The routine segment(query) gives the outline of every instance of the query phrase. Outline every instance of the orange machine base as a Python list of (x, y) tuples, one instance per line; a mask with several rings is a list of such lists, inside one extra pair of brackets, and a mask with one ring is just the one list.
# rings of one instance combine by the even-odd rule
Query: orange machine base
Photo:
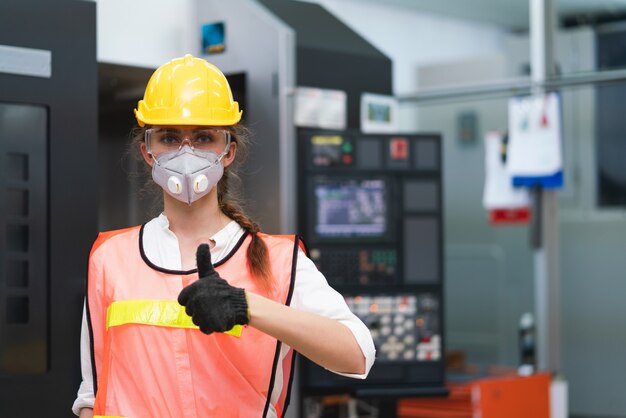
[(549, 418), (550, 412), (550, 387), (551, 377), (549, 373), (537, 373), (530, 376), (513, 376), (479, 379), (460, 384), (449, 384), (450, 395), (446, 398), (406, 398), (398, 401), (397, 412), (398, 418), (518, 418)]

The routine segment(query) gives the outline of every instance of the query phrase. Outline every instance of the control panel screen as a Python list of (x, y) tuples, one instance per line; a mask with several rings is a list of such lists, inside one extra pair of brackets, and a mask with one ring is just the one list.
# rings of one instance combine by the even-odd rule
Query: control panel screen
[(314, 227), (315, 235), (321, 238), (340, 238), (367, 237), (372, 238), (381, 237), (387, 234), (389, 226), (387, 222), (387, 189), (385, 179), (335, 179), (317, 178), (314, 182), (314, 193), (316, 200), (316, 217)]

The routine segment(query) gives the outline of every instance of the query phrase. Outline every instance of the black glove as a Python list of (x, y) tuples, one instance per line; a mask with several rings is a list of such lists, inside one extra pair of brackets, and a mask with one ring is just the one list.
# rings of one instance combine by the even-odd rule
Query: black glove
[(186, 308), (186, 313), (191, 317), (194, 324), (198, 326), (203, 333), (208, 334), (215, 332), (224, 332), (230, 330), (236, 325), (244, 325), (249, 323), (248, 306), (244, 289), (232, 287), (215, 271), (211, 262), (210, 250), (208, 244), (201, 244), (198, 248), (196, 253), (199, 280), (184, 288), (178, 296), (178, 303)]

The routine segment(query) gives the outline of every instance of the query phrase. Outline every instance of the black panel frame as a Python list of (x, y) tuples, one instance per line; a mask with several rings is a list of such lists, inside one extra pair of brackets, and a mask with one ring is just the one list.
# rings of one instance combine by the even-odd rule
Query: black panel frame
[(79, 338), (88, 253), (97, 231), (97, 85), (96, 32), (96, 4), (92, 2), (69, 0), (44, 1), (28, 0), (5, 0), (0, 3), (0, 44), (51, 51), (51, 78), (46, 78), (0, 73), (0, 101), (8, 103), (38, 104), (49, 108), (48, 155), (48, 239), (46, 243), (48, 262), (43, 261), (47, 276), (38, 279), (49, 280), (48, 294), (49, 368), (48, 373), (32, 376), (12, 376), (0, 378), (0, 416), (22, 417), (39, 416), (73, 416), (70, 409), (80, 381)]
[[(49, 343), (48, 322), (48, 284), (46, 266), (48, 262), (47, 244), (48, 236), (48, 199), (47, 180), (48, 130), (49, 108), (39, 105), (9, 104), (0, 101), (0, 166), (6, 169), (0, 173), (0, 213), (5, 210), (5, 216), (0, 218), (0, 377), (40, 374), (47, 371), (49, 360), (47, 351)], [(22, 155), (21, 168), (5, 162), (12, 155)], [(17, 202), (20, 210), (7, 210), (16, 203), (9, 200), (19, 197), (15, 192), (21, 192), (23, 201)], [(11, 170), (21, 170), (19, 177), (12, 175)], [(11, 277), (17, 273), (22, 277)]]

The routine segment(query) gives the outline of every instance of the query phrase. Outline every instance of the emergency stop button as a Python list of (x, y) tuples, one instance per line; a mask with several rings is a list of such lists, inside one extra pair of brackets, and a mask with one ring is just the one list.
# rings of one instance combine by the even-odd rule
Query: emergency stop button
[(400, 138), (392, 138), (390, 141), (390, 155), (392, 160), (407, 160), (409, 157), (409, 144), (407, 138), (398, 137)]

